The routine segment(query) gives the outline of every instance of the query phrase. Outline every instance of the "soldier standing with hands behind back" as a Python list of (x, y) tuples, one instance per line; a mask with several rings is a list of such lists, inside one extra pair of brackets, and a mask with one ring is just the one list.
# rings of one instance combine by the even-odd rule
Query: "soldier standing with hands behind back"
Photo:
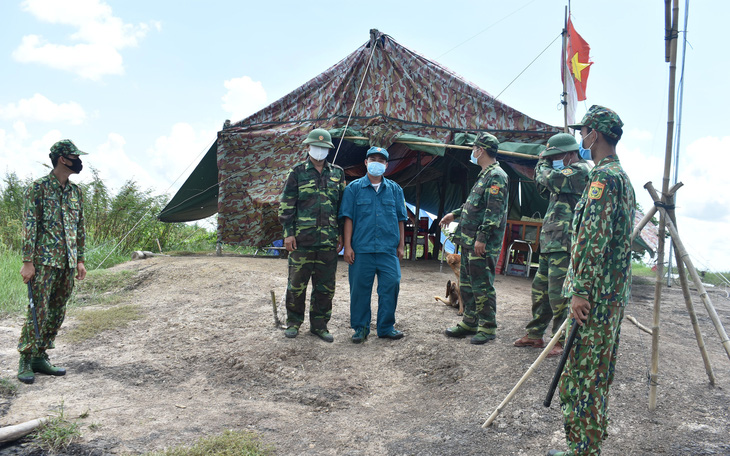
[(85, 233), (82, 194), (79, 187), (68, 180), (70, 175), (79, 173), (82, 169), (81, 156), (88, 153), (80, 151), (71, 140), (61, 140), (54, 144), (49, 155), (54, 169), (48, 175), (33, 182), (27, 192), (24, 207), (23, 248), (23, 265), (20, 272), (24, 282), (30, 285), (36, 310), (38, 332), (34, 326), (34, 316), (29, 308), (18, 345), (20, 357), (17, 379), (28, 384), (35, 382), (35, 373), (59, 376), (66, 374), (65, 369), (54, 366), (50, 361), (46, 350), (54, 349), (54, 340), (64, 319), (66, 306), (74, 285), (74, 271), (79, 281), (86, 277), (85, 261)]
[(334, 148), (329, 132), (324, 129), (313, 129), (302, 143), (309, 146), (308, 159), (295, 167), (290, 172), (280, 199), (279, 220), (283, 227), (285, 247), (289, 253), (288, 262), (289, 273), (286, 298), (287, 320), (286, 338), (295, 338), (304, 319), (306, 290), (311, 277), (313, 287), (310, 302), (310, 332), (327, 342), (333, 342), (333, 337), (326, 327), (331, 316), (335, 285), (338, 252), (342, 249), (342, 223), (338, 221), (338, 212), (346, 184), (343, 168), (326, 161), (330, 148)]
[(484, 344), (496, 337), (496, 293), (494, 286), (496, 259), (500, 252), (506, 226), (508, 198), (508, 178), (496, 160), (499, 142), (492, 134), (480, 133), (475, 140), (471, 157), (472, 163), (483, 168), (466, 201), (460, 208), (443, 217), (440, 223), (444, 228), (456, 219), (460, 222), (454, 237), (462, 248), (460, 276), (460, 291), (464, 304), (463, 320), (455, 326), (445, 330), (446, 336), (460, 338), (472, 335), (471, 344)]

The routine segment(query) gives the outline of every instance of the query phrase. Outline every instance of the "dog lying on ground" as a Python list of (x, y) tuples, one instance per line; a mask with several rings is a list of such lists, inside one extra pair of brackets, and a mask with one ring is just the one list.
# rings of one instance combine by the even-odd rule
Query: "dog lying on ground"
[(461, 256), (458, 254), (448, 254), (446, 257), (447, 264), (451, 267), (456, 276), (456, 281), (452, 282), (450, 279), (447, 283), (446, 294), (447, 301), (437, 296), (433, 297), (438, 301), (444, 302), (445, 304), (459, 309), (457, 315), (463, 315), (464, 309), (463, 302), (461, 298), (459, 286)]

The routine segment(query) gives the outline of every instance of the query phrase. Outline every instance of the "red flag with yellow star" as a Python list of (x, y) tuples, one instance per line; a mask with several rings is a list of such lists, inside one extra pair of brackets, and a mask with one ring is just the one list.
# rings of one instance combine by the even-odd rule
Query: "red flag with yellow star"
[(586, 86), (590, 68), (593, 62), (590, 59), (589, 55), (590, 47), (586, 41), (577, 33), (570, 18), (567, 26), (568, 36), (566, 50), (566, 63), (576, 90), (577, 100), (582, 101), (586, 100)]

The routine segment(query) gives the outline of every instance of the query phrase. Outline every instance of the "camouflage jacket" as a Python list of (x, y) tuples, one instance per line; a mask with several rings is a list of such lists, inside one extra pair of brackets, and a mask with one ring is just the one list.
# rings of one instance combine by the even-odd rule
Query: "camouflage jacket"
[(304, 162), (296, 166), (290, 171), (280, 198), (279, 215), (279, 220), (282, 225), (285, 237), (295, 236), (298, 249), (309, 250), (336, 249), (338, 237), (342, 233), (344, 225), (338, 219), (339, 208), (346, 183), (343, 169), (326, 161), (321, 174), (317, 170), (309, 158)]
[(571, 254), (571, 260), (563, 291), (565, 296), (569, 297), (575, 294), (598, 304), (627, 305), (629, 297), (631, 284), (631, 235), (633, 228), (635, 208), (635, 194), (629, 179), (616, 156), (612, 155), (601, 160), (589, 173), (589, 182), (575, 208)]
[(540, 159), (535, 170), (535, 180), (538, 191), (544, 196), (549, 196), (549, 204), (543, 222), (540, 237), (540, 253), (568, 252), (570, 247), (572, 222), (574, 209), (579, 198), (586, 186), (590, 167), (585, 161), (576, 162), (561, 170), (555, 170), (547, 160)]
[(24, 220), (22, 256), (24, 262), (31, 262), (58, 268), (76, 268), (78, 262), (84, 262), (85, 246), (86, 237), (84, 223), (82, 194), (78, 185), (68, 182), (63, 188), (54, 174), (52, 173), (33, 182), (27, 191), (24, 206)]
[(473, 249), (476, 241), (486, 243), (486, 256), (495, 256), (499, 254), (506, 226), (508, 198), (508, 177), (497, 162), (481, 171), (465, 203), (458, 209), (451, 212), (459, 223), (454, 239), (464, 248)]

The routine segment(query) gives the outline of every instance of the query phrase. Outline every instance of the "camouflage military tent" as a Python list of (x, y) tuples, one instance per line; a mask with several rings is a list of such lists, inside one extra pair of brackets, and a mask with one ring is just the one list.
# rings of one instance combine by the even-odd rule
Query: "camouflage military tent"
[[(536, 158), (547, 139), (562, 129), (535, 120), (506, 105), (444, 67), (400, 45), (389, 36), (372, 29), (370, 40), (337, 64), (262, 110), (219, 131), (217, 140), (178, 193), (158, 217), (169, 222), (197, 220), (218, 212), (218, 239), (224, 243), (263, 246), (283, 236), (277, 217), (278, 199), (289, 169), (306, 158), (306, 148), (300, 143), (312, 128), (325, 128), (331, 131), (336, 149), (327, 158), (345, 168), (348, 181), (364, 175), (365, 152), (370, 145), (386, 147), (391, 155), (386, 176), (398, 182), (404, 189), (407, 201), (438, 216), (460, 205), (476, 178), (478, 167), (469, 164), (469, 150), (427, 145), (434, 144), (462, 145), (476, 132), (487, 131), (500, 139), (500, 162), (510, 176), (510, 218), (543, 215), (548, 202), (538, 196), (531, 181)], [(214, 158), (217, 162), (217, 182), (211, 175)]]

